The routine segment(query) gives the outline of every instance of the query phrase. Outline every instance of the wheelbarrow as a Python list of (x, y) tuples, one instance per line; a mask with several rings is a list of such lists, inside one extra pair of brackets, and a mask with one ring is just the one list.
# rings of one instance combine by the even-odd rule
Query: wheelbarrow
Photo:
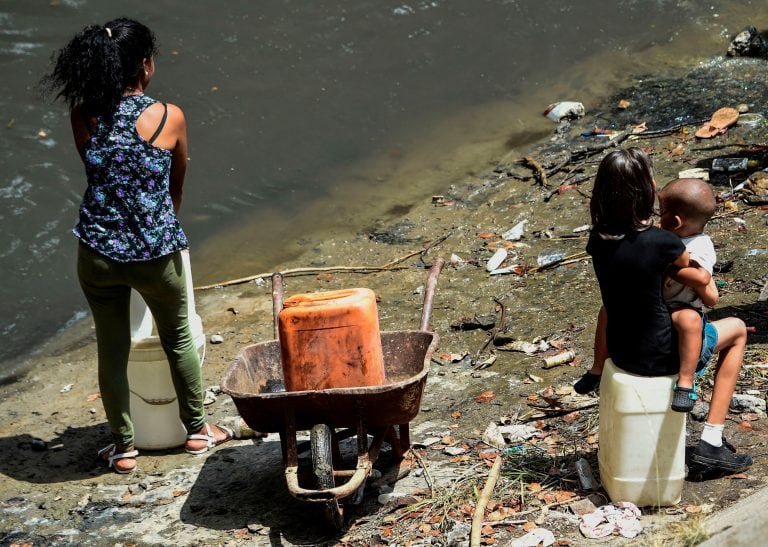
[[(231, 396), (241, 417), (251, 429), (262, 432), (279, 432), (287, 486), (291, 495), (300, 500), (321, 504), (327, 523), (339, 531), (343, 526), (343, 505), (339, 503), (362, 490), (384, 443), (389, 444), (395, 457), (401, 459), (410, 446), (409, 423), (418, 413), (432, 354), (438, 343), (437, 335), (427, 330), (438, 277), (444, 263), (441, 258), (435, 261), (428, 275), (419, 330), (381, 331), (386, 384), (370, 387), (342, 388), (302, 391), (275, 391), (275, 386), (283, 386), (283, 371), (277, 329), (277, 316), (282, 306), (283, 288), (279, 274), (273, 276), (273, 301), (275, 317), (275, 340), (245, 346), (224, 374), (221, 385), (222, 390)], [(312, 477), (307, 478), (299, 472), (297, 431), (310, 431)], [(355, 469), (338, 469), (342, 459), (338, 441), (356, 435), (357, 461)]]

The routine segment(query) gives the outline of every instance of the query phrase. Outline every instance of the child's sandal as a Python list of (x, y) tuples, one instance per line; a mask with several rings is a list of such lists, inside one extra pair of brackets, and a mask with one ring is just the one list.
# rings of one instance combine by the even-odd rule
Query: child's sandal
[(676, 383), (673, 390), (673, 397), (671, 405), (671, 409), (677, 412), (690, 412), (693, 408), (697, 397), (696, 388), (694, 384), (691, 388), (678, 387)]

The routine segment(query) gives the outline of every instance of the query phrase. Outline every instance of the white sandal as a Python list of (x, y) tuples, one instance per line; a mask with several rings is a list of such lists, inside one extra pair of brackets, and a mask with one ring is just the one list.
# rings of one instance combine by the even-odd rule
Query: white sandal
[(133, 472), (138, 466), (134, 466), (133, 468), (122, 470), (115, 466), (116, 461), (124, 459), (134, 459), (140, 454), (136, 449), (122, 453), (115, 453), (116, 448), (116, 444), (111, 444), (97, 452), (99, 459), (108, 463), (108, 467), (114, 469), (114, 471), (120, 474), (127, 474)]
[(216, 424), (218, 428), (226, 433), (227, 437), (217, 442), (211, 430), (210, 426), (207, 422), (203, 427), (205, 433), (196, 433), (187, 435), (187, 440), (202, 440), (206, 441), (206, 447), (196, 450), (192, 450), (185, 447), (185, 451), (190, 454), (197, 455), (202, 454), (221, 443), (231, 440), (234, 436), (233, 431), (227, 427)]

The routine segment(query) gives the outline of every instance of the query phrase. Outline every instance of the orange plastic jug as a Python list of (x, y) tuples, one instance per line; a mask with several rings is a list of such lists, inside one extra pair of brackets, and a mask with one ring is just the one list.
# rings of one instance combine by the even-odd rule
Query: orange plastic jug
[(385, 383), (383, 356), (375, 294), (369, 288), (352, 289), (295, 295), (285, 300), (278, 317), (278, 323), (285, 387), (289, 391), (376, 386)]

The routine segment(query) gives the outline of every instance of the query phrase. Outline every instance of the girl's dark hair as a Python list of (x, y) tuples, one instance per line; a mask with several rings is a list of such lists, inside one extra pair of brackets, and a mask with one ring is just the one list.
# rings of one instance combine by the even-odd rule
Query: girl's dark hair
[(155, 36), (148, 27), (132, 19), (118, 18), (101, 25), (90, 25), (74, 36), (66, 46), (54, 54), (54, 68), (41, 82), (44, 92), (57, 92), (56, 98), (63, 98), (71, 109), (79, 108), (86, 114), (96, 116), (109, 116), (120, 100), (126, 88), (137, 83), (144, 69), (143, 62), (156, 54)]
[(590, 211), (593, 230), (606, 235), (620, 236), (635, 231), (641, 231), (648, 227), (647, 221), (652, 217), (655, 198), (655, 194), (652, 163), (648, 155), (638, 148), (632, 148), (615, 150), (604, 157), (599, 166), (590, 203)]

